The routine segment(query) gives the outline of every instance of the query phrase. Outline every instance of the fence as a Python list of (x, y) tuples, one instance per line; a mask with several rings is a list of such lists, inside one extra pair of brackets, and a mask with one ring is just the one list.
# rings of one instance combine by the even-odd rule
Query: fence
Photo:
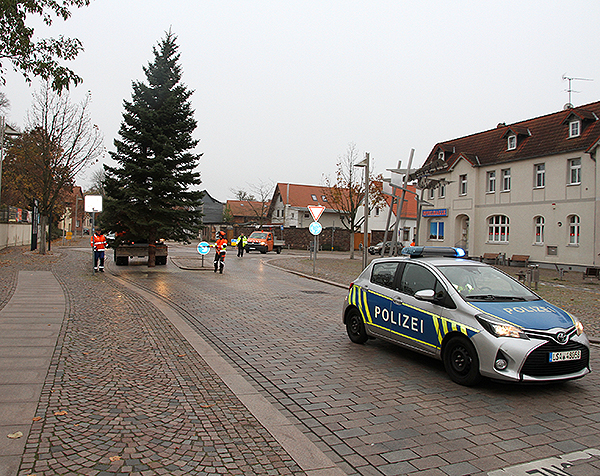
[(31, 244), (33, 215), (31, 211), (16, 207), (6, 206), (0, 208), (0, 249), (12, 246), (22, 246)]

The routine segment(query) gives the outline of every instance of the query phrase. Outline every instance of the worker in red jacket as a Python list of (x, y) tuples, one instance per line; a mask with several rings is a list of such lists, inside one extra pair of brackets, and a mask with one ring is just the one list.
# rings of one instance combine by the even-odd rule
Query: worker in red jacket
[(223, 273), (225, 256), (226, 254), (227, 241), (225, 238), (225, 232), (221, 231), (218, 234), (218, 238), (215, 244), (214, 272), (216, 273), (218, 269), (221, 274)]
[[(91, 238), (91, 244), (94, 254), (94, 270), (97, 271), (104, 272), (104, 268), (105, 252), (107, 246), (107, 242), (105, 237), (102, 233), (100, 229), (96, 229), (95, 233)], [(98, 262), (100, 263), (98, 266)]]

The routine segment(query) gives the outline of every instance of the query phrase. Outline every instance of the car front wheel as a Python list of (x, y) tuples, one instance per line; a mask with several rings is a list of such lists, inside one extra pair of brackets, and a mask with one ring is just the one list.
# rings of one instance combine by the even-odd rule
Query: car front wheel
[(349, 314), (346, 319), (346, 323), (347, 333), (351, 341), (358, 344), (364, 344), (368, 340), (368, 336), (366, 332), (364, 324), (363, 319), (360, 313), (357, 309), (353, 309)]
[(471, 386), (475, 385), (481, 381), (481, 375), (479, 372), (479, 361), (475, 347), (468, 339), (461, 336), (455, 336), (450, 339), (446, 345), (444, 350), (443, 359), (444, 366), (451, 379), (458, 384), (466, 386)]

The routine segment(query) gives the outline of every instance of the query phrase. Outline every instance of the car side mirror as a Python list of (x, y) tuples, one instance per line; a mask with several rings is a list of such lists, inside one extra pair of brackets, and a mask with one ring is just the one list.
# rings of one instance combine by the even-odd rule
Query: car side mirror
[(426, 290), (421, 290), (416, 292), (414, 296), (418, 299), (424, 301), (433, 302), (437, 300), (436, 295), (434, 290), (430, 289), (424, 289)]

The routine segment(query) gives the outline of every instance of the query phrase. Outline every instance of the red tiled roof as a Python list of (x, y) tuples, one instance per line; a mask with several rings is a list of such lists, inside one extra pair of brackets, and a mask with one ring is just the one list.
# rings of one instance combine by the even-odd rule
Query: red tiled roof
[[(409, 192), (405, 193), (404, 202), (401, 213), (402, 213), (401, 218), (417, 218), (417, 200), (415, 199), (416, 193), (416, 186), (411, 184), (407, 184), (407, 190), (414, 192), (412, 193)], [(388, 207), (391, 206), (392, 197), (389, 195), (385, 195), (386, 200)], [(402, 195), (402, 190), (397, 189), (396, 195), (399, 201)], [(398, 201), (392, 210), (397, 216)]]
[[(474, 165), (490, 165), (578, 151), (587, 151), (600, 140), (600, 101), (582, 106), (527, 120), (510, 125), (500, 124), (494, 129), (436, 144), (425, 161), (424, 165), (430, 164), (437, 159), (439, 150), (445, 151), (445, 160), (450, 169), (460, 157), (466, 158)], [(569, 138), (569, 118), (574, 116), (581, 120), (581, 133), (579, 137)], [(511, 131), (518, 136), (517, 147), (513, 150), (507, 150), (507, 131)]]
[[(245, 217), (261, 217), (261, 210), (263, 206), (262, 202), (257, 201), (239, 200), (227, 200), (227, 206), (231, 210), (232, 216)], [(270, 205), (270, 201), (265, 203), (264, 208), (267, 211)]]
[[(323, 197), (327, 198), (327, 187), (323, 186), (304, 185), (283, 183), (277, 183), (274, 196), (276, 198), (278, 190), (281, 195), (284, 204), (288, 203), (291, 207), (306, 208), (310, 205), (319, 205), (325, 207), (325, 211), (334, 212), (339, 211), (328, 201), (323, 199)], [(417, 213), (417, 204), (413, 194), (407, 193), (405, 197), (404, 207), (402, 211), (403, 217), (416, 217)], [(386, 195), (386, 200), (389, 207), (391, 204), (391, 196)], [(408, 189), (415, 192), (417, 188), (413, 185), (409, 185)], [(400, 197), (401, 191), (397, 190), (397, 196)], [(289, 187), (289, 202), (287, 197), (288, 191)], [(313, 198), (313, 194), (317, 198), (316, 202)], [(396, 206), (393, 211), (396, 212)]]
[[(278, 190), (284, 203), (294, 207), (305, 208), (311, 205), (317, 205), (324, 206), (326, 210), (335, 211), (331, 204), (327, 201), (327, 187), (321, 186), (306, 185), (282, 183), (277, 183), (274, 198), (277, 194)], [(313, 194), (316, 199), (315, 201), (313, 198)], [(288, 196), (288, 188), (289, 190), (289, 199)]]

